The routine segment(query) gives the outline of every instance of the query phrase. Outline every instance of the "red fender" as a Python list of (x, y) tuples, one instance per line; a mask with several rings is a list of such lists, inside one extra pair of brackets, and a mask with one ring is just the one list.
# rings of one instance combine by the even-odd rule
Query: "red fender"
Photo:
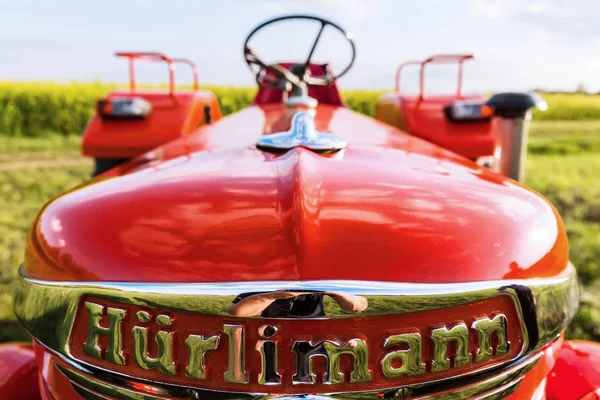
[(34, 400), (41, 399), (38, 383), (37, 375), (37, 367), (35, 354), (31, 344), (21, 343), (11, 343), (7, 344), (0, 344), (0, 398), (4, 400), (14, 400), (29, 399)]
[(600, 343), (584, 341), (565, 341), (561, 350), (557, 361), (548, 378), (547, 383), (546, 400), (593, 400), (600, 399)]

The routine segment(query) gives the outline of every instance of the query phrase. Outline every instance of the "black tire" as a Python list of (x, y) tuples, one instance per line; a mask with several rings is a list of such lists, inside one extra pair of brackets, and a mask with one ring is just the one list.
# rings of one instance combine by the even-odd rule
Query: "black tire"
[(95, 158), (95, 168), (92, 176), (96, 176), (128, 161), (128, 159), (122, 159), (102, 158)]

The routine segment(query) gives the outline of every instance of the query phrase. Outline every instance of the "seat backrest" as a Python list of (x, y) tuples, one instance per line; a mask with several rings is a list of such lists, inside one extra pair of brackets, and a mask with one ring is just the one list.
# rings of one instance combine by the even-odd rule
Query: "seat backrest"
[[(337, 106), (344, 106), (336, 83), (334, 82), (327, 86), (309, 86), (308, 91), (308, 95), (316, 99), (321, 104), (327, 104)], [(259, 88), (253, 104), (260, 105), (279, 103), (283, 102), (283, 90), (276, 88)], [(328, 68), (328, 64), (310, 64), (309, 68), (312, 76), (323, 76), (327, 74)], [(288, 69), (295, 65), (292, 63), (278, 63), (283, 67)], [(273, 76), (268, 71), (268, 75)]]

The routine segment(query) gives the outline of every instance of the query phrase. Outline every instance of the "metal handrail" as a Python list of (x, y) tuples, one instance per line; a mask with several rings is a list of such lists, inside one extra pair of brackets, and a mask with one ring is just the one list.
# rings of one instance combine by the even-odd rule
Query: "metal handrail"
[(419, 96), (420, 101), (424, 98), (424, 81), (425, 65), (434, 63), (439, 64), (458, 62), (459, 67), (458, 76), (457, 97), (462, 98), (463, 62), (474, 58), (474, 54), (441, 54), (439, 55), (434, 55), (422, 61), (410, 61), (402, 63), (398, 68), (396, 74), (396, 86), (395, 84), (396, 93), (400, 94), (400, 78), (402, 70), (409, 65), (420, 65)]
[(183, 63), (189, 65), (192, 69), (194, 90), (199, 90), (199, 71), (197, 65), (192, 61), (186, 58), (171, 58), (164, 54), (159, 52), (118, 52), (114, 54), (118, 57), (123, 57), (128, 58), (129, 63), (130, 88), (132, 92), (136, 89), (135, 70), (135, 60), (141, 60), (153, 62), (163, 61), (167, 63), (169, 70), (169, 92), (173, 97), (175, 94), (175, 70), (176, 68), (175, 63)]

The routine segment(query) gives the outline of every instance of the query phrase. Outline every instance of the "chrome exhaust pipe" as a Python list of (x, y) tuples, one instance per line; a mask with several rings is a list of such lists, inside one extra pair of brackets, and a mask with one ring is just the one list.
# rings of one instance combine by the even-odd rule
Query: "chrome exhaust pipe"
[(539, 94), (517, 93), (499, 93), (492, 96), (487, 100), (486, 104), (494, 109), (493, 124), (494, 132), (496, 133), (493, 160), (493, 170), (519, 182), (524, 182), (525, 168), (529, 130), (529, 122), (531, 118), (531, 109), (536, 108), (543, 111), (547, 110), (547, 104)]

